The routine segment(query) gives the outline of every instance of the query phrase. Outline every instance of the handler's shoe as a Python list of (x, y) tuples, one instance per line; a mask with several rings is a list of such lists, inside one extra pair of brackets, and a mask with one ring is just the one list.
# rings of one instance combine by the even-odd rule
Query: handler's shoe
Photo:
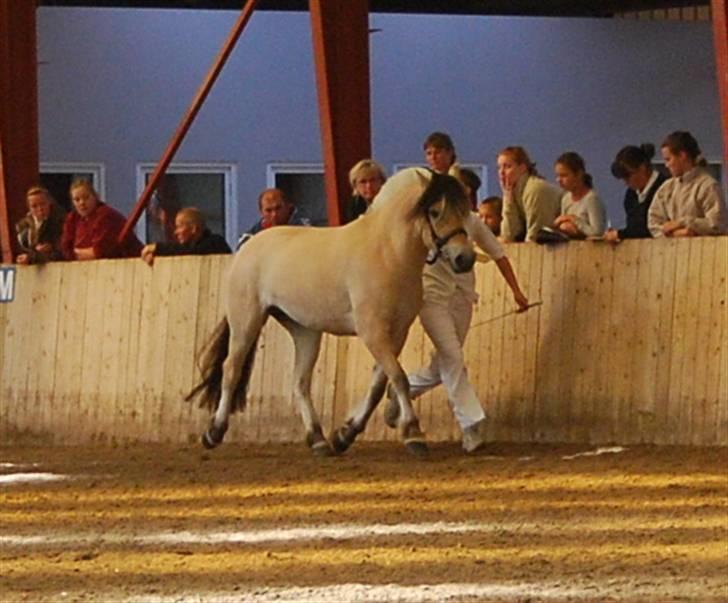
[(399, 421), (400, 409), (399, 402), (393, 387), (389, 384), (386, 391), (387, 399), (384, 410), (384, 420), (387, 426), (393, 429), (397, 427), (398, 419)]
[(485, 434), (486, 430), (486, 419), (481, 419), (481, 420), (463, 430), (462, 447), (466, 453), (473, 453), (483, 448), (486, 444)]

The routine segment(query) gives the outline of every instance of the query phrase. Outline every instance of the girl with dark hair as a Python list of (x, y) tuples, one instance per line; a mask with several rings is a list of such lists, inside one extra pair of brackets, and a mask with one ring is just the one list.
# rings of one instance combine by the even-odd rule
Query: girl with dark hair
[(687, 131), (676, 131), (667, 136), (660, 147), (666, 165), (672, 176), (658, 190), (648, 213), (648, 227), (654, 237), (677, 237), (728, 234), (728, 214), (719, 184), (704, 168), (707, 164), (694, 137)]
[(559, 214), (561, 191), (540, 176), (524, 148), (519, 146), (510, 146), (503, 149), (497, 156), (498, 175), (503, 195), (503, 220), (501, 224), (501, 239), (506, 242), (523, 241), (535, 241), (537, 234), (542, 227), (550, 226)]
[(566, 152), (557, 159), (555, 165), (556, 180), (565, 193), (561, 200), (561, 215), (557, 217), (553, 224), (554, 228), (572, 238), (598, 237), (603, 235), (606, 225), (606, 212), (603, 204), (593, 188), (593, 181), (591, 175), (586, 172), (585, 162), (581, 156), (574, 152)]
[(614, 177), (623, 180), (628, 187), (624, 199), (624, 206), (626, 217), (626, 226), (620, 230), (610, 229), (604, 235), (605, 240), (612, 243), (617, 243), (624, 239), (633, 238), (651, 238), (647, 223), (647, 214), (656, 192), (667, 179), (664, 175), (653, 168), (651, 160), (655, 153), (654, 144), (644, 143), (639, 146), (630, 145), (623, 148), (618, 152), (610, 170)]

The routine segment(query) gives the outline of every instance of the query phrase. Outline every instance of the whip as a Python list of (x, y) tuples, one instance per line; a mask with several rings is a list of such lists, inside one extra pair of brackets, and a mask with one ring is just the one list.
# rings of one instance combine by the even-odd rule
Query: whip
[(471, 329), (499, 320), (514, 314), (523, 313), (529, 309), (543, 304), (542, 300), (528, 304), (524, 310), (512, 310), (479, 322), (475, 324), (470, 326), (470, 330)]

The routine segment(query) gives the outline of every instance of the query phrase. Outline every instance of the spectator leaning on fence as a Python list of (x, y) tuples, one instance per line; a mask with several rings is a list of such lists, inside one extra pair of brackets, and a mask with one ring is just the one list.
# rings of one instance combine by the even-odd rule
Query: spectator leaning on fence
[(261, 217), (257, 222), (240, 237), (236, 246), (236, 250), (251, 237), (261, 231), (271, 227), (283, 225), (293, 225), (310, 226), (310, 220), (299, 213), (296, 207), (288, 198), (283, 190), (276, 188), (269, 188), (261, 192), (258, 199), (258, 206)]
[(36, 264), (63, 259), (60, 246), (65, 216), (65, 212), (54, 200), (47, 189), (40, 186), (34, 186), (29, 189), (26, 195), (26, 199), (29, 211), (27, 215), (16, 224), (18, 242), (23, 252), (16, 257), (17, 264)]
[(592, 175), (587, 173), (584, 160), (577, 152), (566, 152), (559, 156), (555, 163), (555, 173), (558, 184), (565, 192), (561, 200), (561, 213), (554, 222), (553, 227), (573, 239), (589, 237), (602, 237), (606, 226), (606, 212), (603, 204), (593, 187)]
[(178, 211), (174, 220), (174, 236), (177, 242), (162, 242), (145, 245), (141, 253), (141, 257), (147, 264), (152, 265), (156, 256), (199, 255), (222, 254), (231, 253), (230, 248), (224, 238), (220, 235), (212, 233), (206, 226), (202, 213), (197, 208), (187, 207)]
[(523, 241), (535, 241), (537, 234), (541, 228), (552, 225), (559, 213), (562, 193), (559, 189), (542, 178), (524, 148), (519, 146), (511, 146), (503, 149), (498, 155), (497, 160), (499, 179), (503, 194), (503, 220), (501, 226), (501, 239), (506, 242)]
[(652, 166), (652, 162), (655, 152), (654, 146), (648, 143), (644, 143), (639, 146), (626, 146), (619, 151), (611, 167), (613, 176), (624, 181), (627, 186), (623, 203), (626, 216), (626, 226), (620, 230), (610, 229), (605, 233), (604, 239), (612, 243), (617, 243), (624, 239), (637, 238), (650, 238), (651, 234), (647, 225), (647, 215), (652, 202), (657, 191), (667, 178)]
[(126, 222), (124, 216), (100, 200), (93, 186), (87, 180), (75, 180), (70, 186), (70, 194), (74, 209), (65, 219), (61, 247), (64, 257), (68, 260), (87, 260), (111, 258), (138, 257), (143, 246), (132, 232), (122, 244), (118, 244), (118, 237)]
[(667, 136), (660, 149), (666, 165), (672, 176), (657, 191), (648, 213), (648, 227), (654, 237), (675, 237), (728, 234), (728, 214), (719, 184), (705, 169), (707, 164), (694, 137), (687, 131), (676, 131)]

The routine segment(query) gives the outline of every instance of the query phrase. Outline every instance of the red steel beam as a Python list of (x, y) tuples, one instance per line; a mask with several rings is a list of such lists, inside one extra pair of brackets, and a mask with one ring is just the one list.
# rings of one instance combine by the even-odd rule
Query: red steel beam
[(148, 204), (152, 196), (199, 111), (254, 11), (258, 0), (247, 0), (239, 16), (223, 46), (191, 104), (187, 112), (183, 117), (143, 192), (137, 201), (126, 223), (119, 236), (119, 241), (123, 242), (133, 228)]
[(341, 223), (344, 205), (351, 195), (347, 172), (357, 161), (371, 156), (371, 134), (370, 117), (368, 0), (310, 0), (310, 7), (325, 174), (328, 220), (330, 225), (337, 225)]
[(3, 263), (10, 263), (18, 250), (13, 226), (26, 212), (25, 191), (38, 181), (39, 172), (37, 82), (36, 17), (36, 4), (34, 0), (0, 0), (0, 217), (0, 246)]
[(721, 113), (723, 138), (724, 170), (728, 170), (728, 4), (727, 0), (712, 0), (711, 4), (714, 35), (717, 74)]

